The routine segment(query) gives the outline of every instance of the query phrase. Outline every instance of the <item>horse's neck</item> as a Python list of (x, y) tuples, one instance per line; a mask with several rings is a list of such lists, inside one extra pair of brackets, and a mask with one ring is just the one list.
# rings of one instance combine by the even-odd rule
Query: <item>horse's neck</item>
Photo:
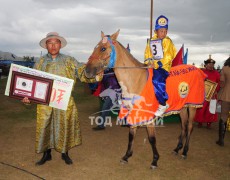
[(116, 45), (116, 51), (117, 55), (115, 67), (114, 71), (118, 80), (118, 81), (121, 86), (122, 90), (122, 94), (126, 91), (127, 93), (134, 94), (140, 94), (147, 80), (147, 73), (146, 69), (142, 68), (144, 65), (135, 59), (125, 48), (120, 45)]

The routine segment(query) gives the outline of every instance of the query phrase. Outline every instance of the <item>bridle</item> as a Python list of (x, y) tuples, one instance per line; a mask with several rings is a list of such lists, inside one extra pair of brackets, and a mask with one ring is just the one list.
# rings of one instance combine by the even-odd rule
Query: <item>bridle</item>
[[(105, 69), (109, 68), (112, 69), (110, 68), (117, 69), (151, 69), (152, 67), (145, 66), (141, 67), (129, 66), (116, 66), (115, 68), (116, 57), (117, 57), (116, 53), (115, 46), (109, 35), (105, 36), (110, 44), (112, 50), (111, 51), (109, 55), (102, 60), (101, 60), (103, 63), (101, 65), (102, 70), (97, 73), (98, 74), (99, 74), (103, 73)], [(90, 56), (90, 61), (88, 63), (94, 60), (95, 59), (99, 57), (96, 57)], [(109, 64), (107, 65), (106, 66), (104, 62), (109, 58), (110, 58), (109, 60)]]

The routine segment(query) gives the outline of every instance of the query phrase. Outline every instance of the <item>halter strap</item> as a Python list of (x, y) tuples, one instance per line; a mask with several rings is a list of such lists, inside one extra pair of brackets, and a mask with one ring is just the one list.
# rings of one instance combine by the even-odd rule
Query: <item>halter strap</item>
[(110, 54), (110, 60), (108, 66), (108, 68), (114, 68), (114, 67), (116, 60), (116, 53), (114, 45), (110, 37), (108, 35), (108, 40), (111, 46), (112, 50)]

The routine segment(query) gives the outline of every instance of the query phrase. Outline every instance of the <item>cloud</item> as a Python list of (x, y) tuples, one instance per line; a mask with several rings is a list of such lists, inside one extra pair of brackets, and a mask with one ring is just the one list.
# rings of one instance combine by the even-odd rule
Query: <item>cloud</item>
[[(86, 61), (90, 55), (94, 47), (100, 39), (100, 32), (102, 31), (106, 34), (112, 34), (120, 28), (120, 33), (118, 40), (125, 46), (130, 43), (131, 53), (142, 62), (147, 39), (150, 35), (150, 0), (146, 1), (132, 0), (118, 0), (114, 1), (108, 0), (77, 0), (54, 0), (19, 0), (8, 0), (1, 3), (0, 10), (0, 32), (0, 50), (13, 53), (19, 56), (40, 56), (41, 52), (46, 53), (46, 51), (39, 46), (39, 41), (46, 36), (49, 31), (57, 31), (69, 41), (67, 47), (62, 50), (65, 53), (73, 56), (81, 61)], [(230, 51), (230, 23), (228, 10), (230, 6), (230, 1), (222, 0), (217, 1), (201, 0), (155, 0), (153, 8), (153, 28), (158, 15), (165, 14), (169, 19), (169, 30), (168, 34), (178, 49), (184, 44), (185, 48), (189, 49), (188, 63), (202, 63), (204, 59), (207, 59), (209, 54), (213, 54), (213, 58), (221, 65), (222, 61), (228, 58)]]

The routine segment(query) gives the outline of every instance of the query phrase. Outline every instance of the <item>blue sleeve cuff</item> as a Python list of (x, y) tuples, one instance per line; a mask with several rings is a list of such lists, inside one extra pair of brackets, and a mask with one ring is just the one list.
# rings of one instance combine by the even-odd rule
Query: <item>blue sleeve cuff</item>
[(163, 65), (161, 61), (158, 61), (157, 63), (159, 66), (160, 69)]

